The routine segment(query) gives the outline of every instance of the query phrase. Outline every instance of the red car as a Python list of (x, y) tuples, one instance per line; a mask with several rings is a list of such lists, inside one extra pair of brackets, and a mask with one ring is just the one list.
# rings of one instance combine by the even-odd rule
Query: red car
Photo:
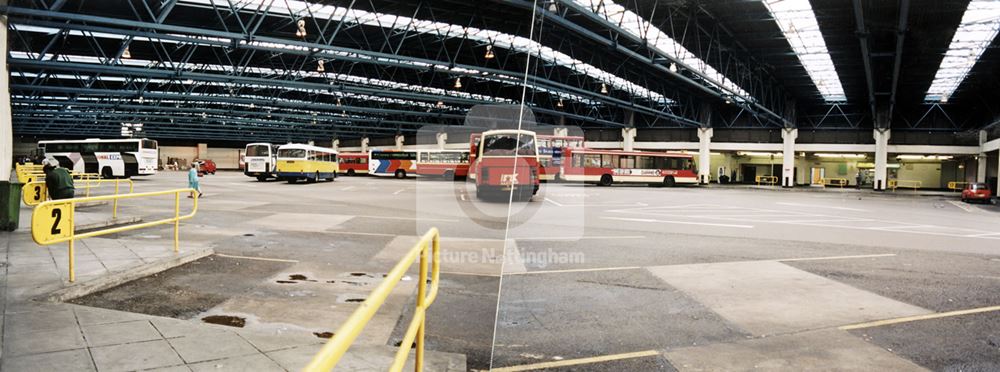
[(992, 197), (992, 193), (987, 184), (983, 183), (970, 183), (963, 189), (961, 199), (964, 202), (975, 200), (983, 201), (989, 203)]
[(210, 159), (195, 159), (195, 161), (198, 165), (198, 172), (204, 174), (215, 174), (217, 169), (216, 163)]

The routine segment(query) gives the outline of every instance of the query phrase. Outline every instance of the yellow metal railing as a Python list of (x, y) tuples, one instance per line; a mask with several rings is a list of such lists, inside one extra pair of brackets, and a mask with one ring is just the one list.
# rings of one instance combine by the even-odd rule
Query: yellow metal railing
[[(33, 240), (40, 245), (49, 245), (68, 241), (69, 282), (75, 282), (75, 249), (74, 244), (75, 240), (174, 223), (174, 251), (179, 252), (179, 221), (192, 218), (197, 213), (198, 201), (197, 195), (193, 199), (193, 205), (190, 213), (180, 216), (180, 202), (181, 194), (190, 193), (198, 194), (192, 189), (186, 188), (163, 191), (131, 194), (112, 195), (45, 201), (36, 206), (32, 214), (31, 230)], [(130, 199), (150, 197), (174, 194), (174, 217), (124, 226), (115, 227), (78, 234), (75, 231), (75, 213), (76, 205), (81, 203), (107, 201), (111, 200)]]
[(922, 181), (916, 180), (889, 180), (887, 186), (894, 191), (898, 188), (910, 188), (915, 191), (922, 187)]
[(964, 189), (969, 183), (970, 182), (958, 181), (950, 181), (952, 182), (948, 182), (947, 187), (949, 190), (956, 191), (960, 191)]
[(844, 178), (823, 178), (822, 181), (824, 187), (829, 186), (838, 186), (842, 188), (849, 185), (849, 181)]
[[(424, 356), (424, 340), (426, 311), (433, 302), (438, 292), (440, 263), (440, 236), (437, 228), (431, 228), (387, 275), (383, 281), (354, 312), (315, 356), (308, 366), (304, 368), (303, 372), (326, 372), (333, 369), (394, 288), (402, 279), (408, 269), (419, 256), (419, 272), (417, 302), (412, 319), (398, 349), (390, 371), (402, 371), (410, 350), (416, 341), (416, 347), (414, 367), (415, 371), (422, 371)], [(429, 292), (427, 286), (428, 264), (430, 264), (431, 282)], [(428, 255), (432, 254), (430, 262)]]
[(766, 184), (770, 185), (774, 185), (778, 183), (778, 177), (776, 176), (756, 176), (755, 179), (757, 185)]
[[(128, 195), (134, 192), (134, 182), (130, 179), (114, 179), (104, 180), (98, 179), (96, 180), (82, 180), (80, 184), (74, 184), (76, 190), (84, 189), (85, 193), (83, 197), (90, 197), (92, 189), (105, 185), (114, 184), (114, 195), (120, 195), (120, 183), (128, 183)], [(35, 206), (43, 202), (47, 199), (47, 187), (44, 181), (33, 181), (22, 186), (22, 201), (28, 206)], [(117, 218), (117, 214), (118, 200), (113, 200), (113, 218)]]
[[(40, 169), (36, 170), (18, 171), (17, 174), (18, 182), (23, 183), (27, 183), (44, 180), (46, 175)], [(70, 172), (71, 177), (75, 180), (92, 180), (101, 179), (101, 175), (94, 173), (86, 173)]]

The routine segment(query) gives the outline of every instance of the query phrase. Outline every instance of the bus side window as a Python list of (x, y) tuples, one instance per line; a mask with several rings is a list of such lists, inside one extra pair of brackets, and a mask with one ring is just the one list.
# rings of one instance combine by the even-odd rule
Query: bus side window
[(600, 155), (596, 154), (585, 154), (584, 157), (584, 166), (588, 168), (595, 168), (600, 167), (601, 163)]

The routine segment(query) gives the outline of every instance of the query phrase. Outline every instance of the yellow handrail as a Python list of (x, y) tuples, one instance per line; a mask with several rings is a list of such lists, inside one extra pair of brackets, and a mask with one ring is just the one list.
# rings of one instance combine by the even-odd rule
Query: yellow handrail
[(822, 180), (824, 187), (827, 186), (838, 186), (842, 188), (848, 185), (849, 185), (849, 181), (847, 179), (843, 178), (823, 178)]
[(970, 182), (958, 181), (952, 181), (947, 183), (947, 188), (954, 191), (959, 191), (964, 189), (969, 183)]
[(778, 176), (756, 176), (755, 179), (757, 185), (761, 185), (763, 183), (772, 185), (777, 184), (778, 180)]
[[(37, 205), (46, 199), (47, 192), (47, 188), (44, 181), (34, 181), (26, 183), (22, 186), (22, 199), (25, 204), (29, 206)], [(84, 197), (90, 197), (90, 190), (106, 184), (114, 184), (115, 188), (115, 195), (119, 194), (120, 184), (124, 182), (129, 184), (129, 193), (134, 192), (134, 182), (130, 179), (85, 179), (73, 185), (76, 190), (84, 189), (85, 193)]]
[[(192, 218), (197, 213), (198, 199), (196, 195), (193, 199), (193, 206), (191, 212), (185, 215), (180, 215), (180, 194), (189, 193), (197, 194), (194, 189), (185, 188), (164, 191), (129, 194), (100, 196), (46, 201), (36, 206), (32, 214), (31, 232), (33, 240), (40, 245), (49, 245), (69, 241), (69, 282), (75, 282), (75, 249), (74, 244), (76, 240), (172, 223), (174, 224), (174, 251), (179, 252), (179, 221)], [(128, 199), (158, 196), (174, 194), (175, 198), (174, 206), (175, 210), (174, 216), (169, 218), (135, 224), (92, 231), (81, 234), (76, 234), (74, 213), (77, 204), (110, 200)]]
[(911, 188), (915, 191), (922, 187), (922, 181), (916, 180), (888, 180), (888, 187), (894, 191), (899, 187)]
[[(410, 350), (416, 341), (415, 371), (422, 371), (424, 355), (424, 339), (426, 310), (433, 302), (438, 292), (440, 263), (440, 236), (437, 228), (431, 228), (388, 274), (380, 285), (374, 289), (368, 297), (343, 324), (303, 370), (305, 372), (324, 372), (332, 370), (385, 300), (418, 256), (420, 257), (417, 302), (412, 319), (398, 349), (390, 371), (401, 371), (405, 364)], [(428, 260), (428, 250), (432, 250), (432, 258), (430, 272), (432, 278), (429, 294), (427, 290)]]

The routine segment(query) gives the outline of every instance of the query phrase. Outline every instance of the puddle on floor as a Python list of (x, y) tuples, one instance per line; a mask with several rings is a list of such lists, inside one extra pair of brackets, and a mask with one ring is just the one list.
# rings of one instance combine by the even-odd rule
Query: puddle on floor
[(213, 324), (228, 326), (232, 327), (243, 328), (246, 323), (246, 319), (242, 317), (233, 316), (225, 315), (213, 315), (211, 316), (207, 316), (201, 319), (203, 322)]

